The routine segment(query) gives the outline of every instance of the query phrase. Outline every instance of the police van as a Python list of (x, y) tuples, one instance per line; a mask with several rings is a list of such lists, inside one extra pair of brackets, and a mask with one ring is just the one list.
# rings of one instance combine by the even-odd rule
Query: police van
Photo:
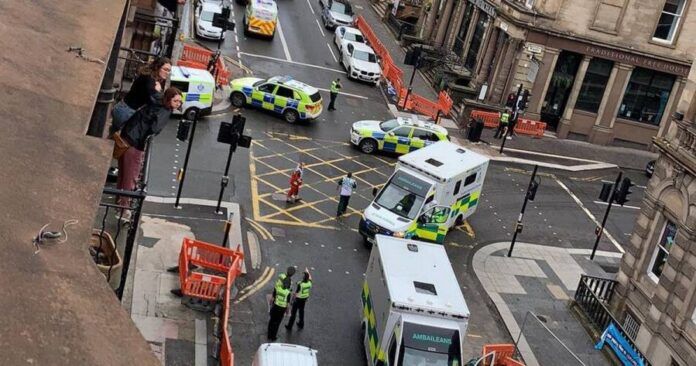
[(362, 290), (361, 333), (368, 366), (383, 365), (395, 366), (410, 365), (431, 365), (462, 366), (462, 345), (466, 337), (470, 313), (445, 250), (444, 246), (417, 241), (377, 235), (368, 263)]
[(276, 29), (278, 17), (278, 10), (276, 2), (273, 0), (249, 0), (247, 4), (243, 21), (244, 27), (244, 34), (247, 36), (252, 33), (269, 37), (272, 39), (274, 37)]
[(199, 117), (208, 115), (212, 112), (213, 96), (215, 89), (215, 81), (212, 75), (206, 70), (180, 66), (173, 66), (170, 76), (170, 86), (175, 87), (182, 91), (183, 104), (181, 109), (186, 119), (193, 120), (197, 113)]
[(447, 141), (440, 141), (400, 157), (393, 174), (379, 192), (374, 190), (375, 197), (372, 203), (365, 209), (359, 225), (359, 232), (363, 237), (367, 245), (373, 244), (375, 235), (380, 234), (405, 238), (414, 238), (442, 244), (449, 229), (461, 223), (476, 211), (489, 162), (489, 158)]

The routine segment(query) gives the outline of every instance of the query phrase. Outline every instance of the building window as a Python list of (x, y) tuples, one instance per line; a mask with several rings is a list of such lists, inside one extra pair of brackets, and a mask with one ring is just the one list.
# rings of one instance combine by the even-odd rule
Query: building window
[(486, 14), (482, 12), (480, 12), (477, 23), (476, 23), (467, 55), (465, 61), (465, 67), (470, 70), (473, 71), (476, 65), (479, 50), (485, 36), (486, 30), (489, 24), (490, 17)]
[(656, 28), (653, 37), (653, 39), (661, 41), (673, 42), (681, 19), (683, 15), (686, 0), (666, 0)]
[(635, 68), (632, 73), (630, 80), (627, 86), (623, 100), (619, 110), (618, 117), (655, 125), (659, 125), (672, 89), (676, 76), (647, 69), (639, 68)]
[(473, 13), (474, 6), (470, 3), (468, 3), (466, 8), (461, 22), (460, 27), (454, 42), (453, 48), (453, 52), (459, 57), (463, 57), (463, 54), (465, 46), (465, 42), (467, 35), (468, 29), (470, 25), (471, 17)]
[(649, 273), (650, 277), (657, 281), (663, 272), (665, 264), (669, 255), (669, 252), (673, 246), (678, 227), (671, 221), (667, 220), (664, 227), (657, 246), (656, 247)]
[(640, 322), (627, 310), (625, 317), (623, 325), (624, 330), (630, 338), (630, 339), (635, 340), (637, 336), (638, 332), (640, 328)]
[(599, 58), (593, 58), (589, 63), (575, 107), (577, 109), (597, 113), (600, 105), (603, 98), (605, 89), (614, 64), (612, 61)]

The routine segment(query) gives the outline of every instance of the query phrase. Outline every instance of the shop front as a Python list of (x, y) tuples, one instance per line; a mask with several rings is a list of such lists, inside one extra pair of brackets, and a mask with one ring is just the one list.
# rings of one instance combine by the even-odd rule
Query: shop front
[(609, 144), (636, 147), (650, 145), (653, 137), (664, 134), (689, 71), (689, 64), (665, 60), (645, 54), (640, 54), (531, 31), (527, 37), (527, 46), (538, 50), (536, 57), (542, 61), (534, 81), (530, 106), (527, 116), (546, 122), (549, 130), (556, 132), (559, 138), (572, 138), (605, 145)]

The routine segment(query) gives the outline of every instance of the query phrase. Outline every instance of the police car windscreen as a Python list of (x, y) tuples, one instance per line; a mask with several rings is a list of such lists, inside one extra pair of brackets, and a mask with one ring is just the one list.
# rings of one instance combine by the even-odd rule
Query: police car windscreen
[(409, 174), (402, 171), (397, 171), (382, 190), (376, 200), (377, 204), (400, 216), (410, 219), (415, 219), (423, 203), (425, 197), (431, 186), (430, 184)]
[(385, 132), (389, 131), (399, 126), (398, 120), (396, 119), (392, 119), (380, 123), (380, 129)]
[(313, 102), (317, 102), (321, 100), (321, 96), (319, 92), (315, 92), (317, 93), (312, 94), (309, 96), (311, 101)]
[(404, 336), (399, 354), (399, 359), (396, 365), (403, 366), (462, 366), (459, 336), (459, 330), (440, 328), (404, 322)]

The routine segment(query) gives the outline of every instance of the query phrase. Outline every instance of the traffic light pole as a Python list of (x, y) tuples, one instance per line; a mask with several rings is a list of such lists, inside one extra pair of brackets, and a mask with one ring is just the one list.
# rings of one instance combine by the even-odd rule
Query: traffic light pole
[(593, 260), (601, 238), (608, 216), (615, 198), (617, 189), (622, 178), (622, 172), (619, 172), (616, 180), (614, 185), (611, 190), (607, 207), (601, 226), (596, 229), (596, 239), (591, 253), (590, 260)]
[(231, 161), (232, 155), (236, 148), (236, 144), (230, 144), (230, 146), (224, 174), (221, 180), (221, 187), (215, 213), (220, 214), (224, 214), (220, 209), (222, 199), (225, 189), (228, 184), (229, 180), (229, 169)]
[(419, 60), (416, 60), (416, 64), (413, 66), (413, 70), (410, 79), (407, 91), (404, 100), (402, 108), (406, 110), (407, 106), (408, 99), (412, 91), (412, 85), (418, 66)]
[(531, 176), (529, 185), (525, 195), (525, 199), (515, 227), (507, 257), (511, 257), (514, 247), (518, 233), (521, 231), (522, 225), (522, 221), (526, 208), (530, 195), (532, 188), (535, 183), (536, 174), (538, 169), (538, 165), (535, 165)]
[(513, 120), (516, 121), (518, 112), (518, 105), (520, 97), (522, 93), (522, 84), (519, 84), (518, 89), (516, 94), (515, 103), (513, 107), (513, 113), (508, 123), (508, 127), (505, 132), (502, 138), (502, 142), (500, 148), (499, 153), (502, 154), (504, 149), (505, 143), (512, 129)]
[(182, 208), (179, 203), (183, 187), (187, 169), (196, 129), (198, 118), (198, 113), (196, 113), (193, 120), (191, 133), (190, 137), (188, 141), (187, 151), (185, 157), (183, 166), (179, 172), (179, 183), (174, 207), (178, 209)]

